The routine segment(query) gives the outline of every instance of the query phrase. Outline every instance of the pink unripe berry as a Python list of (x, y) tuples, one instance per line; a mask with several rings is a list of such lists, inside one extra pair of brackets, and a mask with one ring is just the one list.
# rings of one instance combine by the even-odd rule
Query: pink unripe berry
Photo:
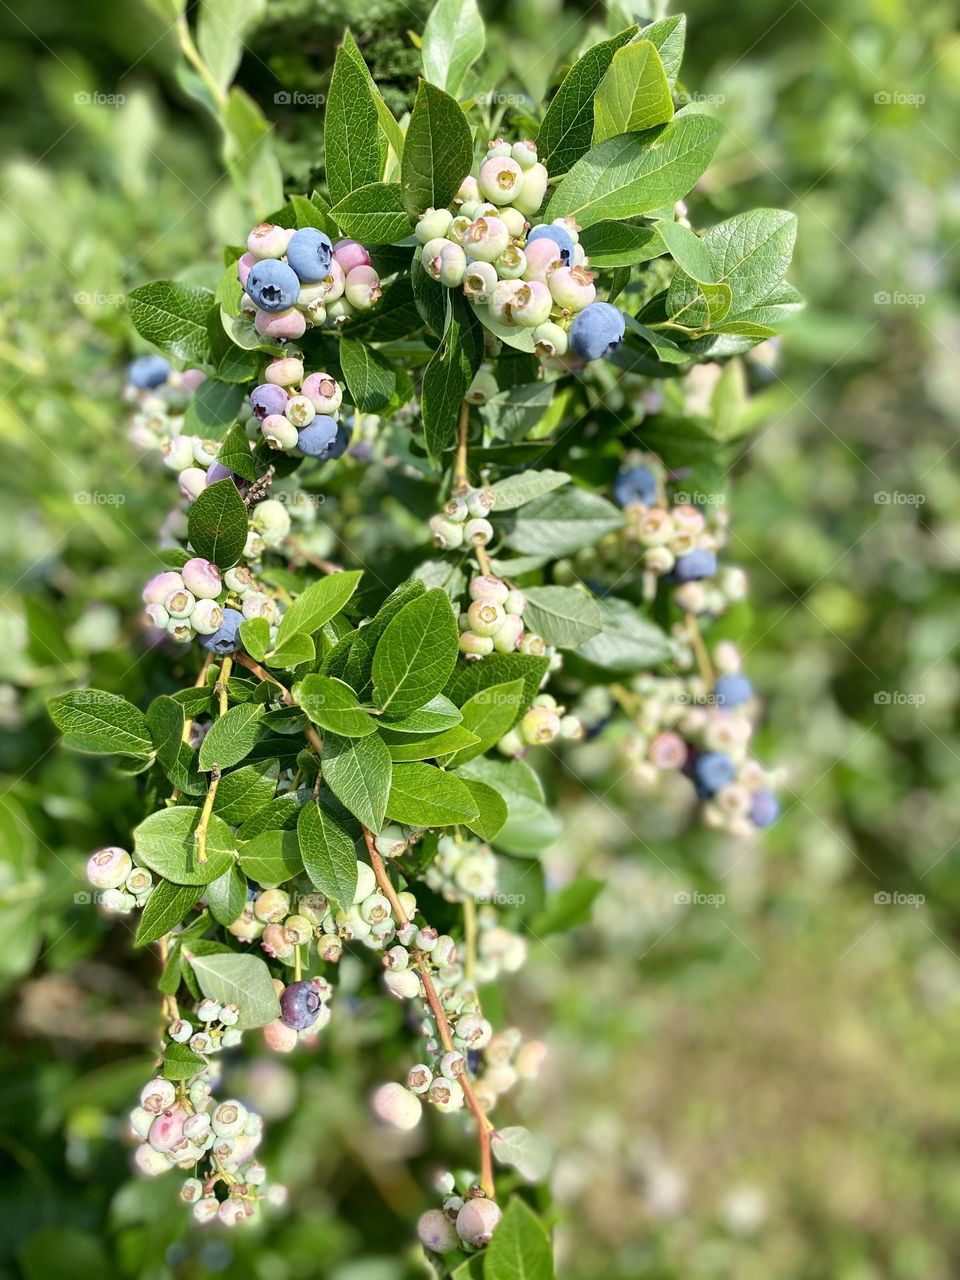
[(682, 767), (686, 760), (688, 752), (686, 743), (679, 735), (671, 731), (664, 731), (655, 737), (649, 749), (649, 758), (657, 767), (665, 769), (678, 769)]
[(276, 359), (267, 366), (264, 375), (264, 382), (284, 387), (298, 385), (303, 379), (304, 369), (302, 360), (293, 356)]
[(583, 267), (570, 267), (560, 266), (550, 274), (548, 282), (550, 292), (554, 300), (560, 307), (570, 311), (581, 311), (595, 300), (596, 294), (593, 275)]
[(95, 888), (102, 889), (118, 888), (126, 879), (132, 869), (132, 859), (127, 851), (119, 847), (105, 847), (92, 855), (87, 862), (86, 871), (88, 880)]
[(342, 390), (337, 381), (325, 373), (320, 372), (310, 374), (303, 382), (302, 393), (310, 399), (317, 413), (329, 415), (335, 413), (342, 403), (343, 395)]
[(247, 279), (252, 268), (258, 260), (254, 254), (246, 251), (237, 261), (237, 278), (242, 288), (246, 287)]
[(329, 272), (322, 282), (325, 288), (323, 301), (327, 306), (342, 297), (344, 291), (346, 278), (346, 272), (339, 262), (335, 258), (331, 263)]
[(181, 571), (184, 586), (199, 599), (212, 599), (217, 597), (222, 589), (222, 581), (219, 568), (203, 557), (194, 557), (186, 562)]
[(485, 1197), (468, 1199), (459, 1211), (456, 1220), (456, 1231), (460, 1238), (465, 1242), (476, 1247), (482, 1247), (489, 1243), (493, 1233), (501, 1218), (502, 1214), (496, 1202)]
[(475, 601), (489, 600), (498, 605), (504, 605), (510, 594), (510, 589), (504, 581), (492, 575), (478, 575), (471, 580), (468, 588), (471, 599)]
[(296, 1047), (298, 1039), (298, 1032), (294, 1029), (289, 1027), (279, 1018), (266, 1024), (263, 1029), (263, 1037), (267, 1047), (276, 1052), (289, 1053)]
[(368, 309), (375, 305), (382, 293), (379, 275), (372, 266), (360, 264), (347, 272), (345, 287), (345, 295), (348, 302), (356, 309)]
[(274, 313), (257, 310), (254, 319), (254, 324), (258, 333), (265, 337), (280, 339), (299, 339), (306, 331), (306, 321), (302, 313), (293, 306), (286, 310)]
[(333, 251), (334, 259), (347, 275), (355, 268), (361, 266), (369, 266), (371, 262), (370, 255), (364, 246), (355, 240), (345, 239), (335, 243)]
[(256, 259), (271, 258), (281, 258), (285, 252), (290, 235), (289, 230), (270, 223), (262, 223), (252, 229), (247, 238), (247, 247), (249, 251)]
[(166, 1110), (158, 1114), (151, 1125), (148, 1137), (149, 1144), (155, 1151), (168, 1152), (183, 1139), (183, 1127), (187, 1113), (181, 1107)]
[(180, 573), (173, 571), (165, 571), (156, 575), (147, 582), (142, 593), (142, 599), (145, 604), (161, 604), (172, 592), (183, 589), (184, 583)]
[(478, 182), (481, 194), (488, 200), (498, 205), (512, 204), (515, 195), (523, 188), (523, 171), (518, 163), (509, 156), (495, 156), (485, 160), (480, 168)]
[(422, 1105), (416, 1095), (396, 1082), (388, 1082), (377, 1089), (373, 1095), (371, 1105), (374, 1114), (382, 1123), (401, 1130), (412, 1130), (420, 1121), (422, 1114)]
[(470, 225), (464, 234), (463, 246), (468, 256), (486, 262), (494, 263), (509, 246), (510, 236), (506, 224), (498, 217), (478, 217)]
[(192, 393), (206, 380), (207, 374), (202, 370), (196, 368), (185, 370), (181, 376), (181, 384), (184, 390)]
[(543, 283), (548, 283), (550, 275), (563, 265), (559, 245), (546, 235), (528, 242), (524, 250), (526, 262), (525, 278), (529, 280), (537, 280)]

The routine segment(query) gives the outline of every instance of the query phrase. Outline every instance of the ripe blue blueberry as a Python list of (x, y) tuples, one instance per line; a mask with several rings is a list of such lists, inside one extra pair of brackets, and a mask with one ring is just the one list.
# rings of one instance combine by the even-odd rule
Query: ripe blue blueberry
[(300, 981), (289, 984), (280, 996), (281, 1018), (286, 1026), (299, 1031), (311, 1026), (316, 1022), (321, 1010), (321, 998), (316, 984), (312, 981)]
[(733, 781), (736, 775), (736, 766), (729, 756), (721, 752), (708, 752), (698, 757), (693, 767), (693, 776), (698, 796), (703, 799), (708, 798), (720, 789)]
[(636, 503), (641, 503), (646, 506), (652, 505), (656, 497), (656, 480), (652, 472), (642, 465), (619, 471), (613, 486), (613, 498), (621, 508)]
[(754, 796), (749, 816), (757, 827), (766, 827), (772, 824), (779, 816), (780, 808), (778, 800), (772, 792), (766, 789), (760, 789)]
[(717, 561), (714, 553), (703, 548), (698, 548), (677, 558), (673, 572), (674, 578), (680, 582), (690, 582), (714, 576), (717, 571)]
[(223, 611), (223, 622), (219, 629), (211, 635), (202, 638), (201, 643), (204, 648), (214, 653), (224, 655), (234, 652), (239, 646), (238, 633), (239, 626), (244, 620), (243, 614), (233, 608), (228, 608)]
[(316, 282), (322, 280), (329, 274), (333, 256), (333, 246), (329, 238), (322, 232), (314, 228), (307, 227), (297, 230), (291, 238), (287, 247), (287, 259), (290, 267), (302, 281)]
[(330, 416), (321, 414), (316, 416), (311, 423), (299, 432), (298, 445), (302, 452), (308, 456), (324, 459), (332, 456), (329, 451), (334, 444), (336, 439), (338, 428), (336, 420)]
[(246, 285), (246, 292), (260, 310), (270, 313), (277, 313), (293, 307), (299, 295), (300, 281), (296, 273), (291, 267), (276, 259), (264, 259), (251, 268)]
[(532, 229), (527, 238), (527, 244), (541, 238), (551, 239), (559, 249), (562, 266), (574, 266), (575, 243), (567, 230), (562, 227), (551, 224), (540, 224)]
[(715, 682), (714, 693), (718, 705), (729, 707), (736, 707), (750, 700), (753, 695), (752, 685), (745, 676), (738, 674), (726, 674), (720, 676)]
[(576, 315), (569, 333), (569, 349), (574, 355), (588, 361), (605, 357), (620, 344), (623, 338), (625, 329), (624, 314), (607, 302), (593, 302)]
[(158, 355), (145, 355), (136, 358), (128, 365), (127, 374), (128, 381), (138, 388), (145, 389), (155, 388), (163, 384), (167, 379), (170, 372), (170, 366), (167, 360)]
[(284, 413), (289, 396), (285, 388), (271, 383), (265, 383), (256, 387), (250, 394), (249, 400), (254, 414), (258, 420), (262, 421), (267, 417), (274, 414), (280, 415)]

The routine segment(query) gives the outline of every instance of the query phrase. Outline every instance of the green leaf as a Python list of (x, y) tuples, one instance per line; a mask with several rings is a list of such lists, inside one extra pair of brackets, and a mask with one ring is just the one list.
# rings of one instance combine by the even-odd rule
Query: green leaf
[(490, 786), (507, 804), (508, 818), (496, 838), (497, 847), (527, 858), (546, 848), (560, 836), (562, 827), (555, 814), (546, 807), (543, 789), (538, 776), (524, 760), (500, 760), (482, 756), (466, 763), (457, 773), (466, 781), (477, 781)]
[(323, 780), (338, 799), (363, 825), (375, 832), (382, 828), (390, 786), (392, 764), (387, 747), (377, 735), (356, 739), (349, 739), (329, 733), (325, 735), (322, 759)]
[(314, 887), (346, 909), (352, 904), (357, 884), (357, 860), (353, 840), (321, 795), (320, 800), (311, 798), (300, 811), (296, 832), (304, 868)]
[(510, 1202), (487, 1247), (484, 1260), (484, 1280), (553, 1280), (554, 1270), (552, 1251), (548, 1235), (540, 1221), (521, 1198), (514, 1197)]
[(539, 937), (558, 932), (564, 932), (589, 922), (593, 903), (605, 886), (603, 881), (582, 877), (567, 884), (550, 898), (547, 908), (536, 916), (531, 926), (532, 932)]
[(301, 228), (309, 227), (321, 230), (332, 239), (336, 238), (338, 227), (325, 200), (317, 192), (313, 192), (310, 198), (299, 194), (291, 194), (289, 200), (296, 217), (296, 227)]
[(140, 335), (169, 354), (189, 364), (205, 364), (210, 359), (210, 343), (207, 326), (207, 319), (213, 303), (213, 294), (207, 290), (168, 281), (157, 281), (137, 287), (126, 298), (132, 323)]
[(222, 926), (227, 927), (241, 916), (247, 901), (247, 879), (238, 866), (233, 865), (221, 876), (206, 886), (206, 896), (211, 915)]
[(345, 196), (332, 208), (331, 215), (347, 235), (372, 245), (389, 244), (408, 236), (412, 230), (400, 185), (396, 183), (370, 182)]
[(448, 320), (441, 341), (424, 372), (421, 390), (421, 414), (427, 451), (433, 461), (454, 442), (463, 400), (482, 361), (483, 351), (482, 327), (473, 310), (459, 291), (455, 293), (447, 291)]
[(200, 818), (200, 809), (195, 807), (175, 807), (157, 811), (146, 818), (134, 831), (134, 847), (137, 860), (165, 879), (181, 885), (204, 885), (219, 877), (232, 863), (235, 850), (235, 840), (226, 824), (217, 815), (211, 815), (207, 830), (206, 844), (207, 862), (198, 862), (194, 831)]
[(459, 778), (435, 766), (422, 763), (408, 763), (395, 765), (386, 810), (387, 816), (397, 822), (412, 826), (443, 826), (466, 822), (478, 817), (479, 811), (477, 803), (469, 789)]
[(205, 1060), (183, 1044), (172, 1042), (167, 1045), (164, 1051), (162, 1073), (164, 1078), (171, 1081), (189, 1080), (205, 1068), (206, 1064)]
[(278, 1017), (280, 1009), (270, 973), (264, 961), (253, 955), (238, 954), (233, 952), (203, 956), (191, 953), (184, 947), (184, 956), (189, 961), (204, 996), (223, 1004), (236, 1004), (241, 1012), (236, 1026), (242, 1031), (262, 1026)]
[(645, 130), (666, 123), (674, 117), (674, 107), (665, 69), (654, 44), (649, 39), (627, 44), (616, 52), (596, 94), (594, 109), (595, 121), (592, 141), (595, 145), (617, 135)]
[(469, 174), (473, 157), (472, 135), (465, 116), (455, 99), (428, 81), (421, 79), (406, 135), (401, 168), (401, 182), (404, 204), (412, 223), (429, 208), (442, 209), (449, 205), (465, 177)]
[(564, 472), (544, 469), (542, 470), (529, 470), (503, 479), (490, 486), (496, 497), (494, 509), (497, 513), (518, 508), (539, 497), (561, 487), (570, 481), (570, 476)]
[(190, 543), (196, 554), (209, 560), (223, 570), (232, 567), (239, 559), (245, 545), (248, 531), (248, 517), (247, 510), (233, 480), (225, 478), (202, 490), (190, 509), (188, 517), (188, 535)]
[(424, 706), (443, 689), (456, 664), (459, 640), (458, 628), (448, 596), (441, 589), (434, 589), (407, 604), (388, 625), (376, 648), (373, 661), (374, 694), (379, 708), (397, 717), (402, 717)]
[[(672, 340), (656, 331), (652, 330), (641, 324), (631, 316), (625, 316), (626, 330), (630, 333), (636, 334), (643, 342), (651, 347), (661, 362), (671, 364), (680, 364), (688, 362), (691, 357), (677, 346)], [(614, 352), (614, 364), (618, 353)]]
[(507, 733), (519, 718), (524, 706), (525, 689), (523, 678), (518, 678), (510, 681), (487, 686), (476, 693), (462, 705), (463, 727), (471, 731), (478, 738), (475, 744), (459, 751), (447, 762), (449, 767), (455, 767), (483, 753)]
[(245, 620), (239, 624), (239, 635), (244, 647), (249, 655), (257, 662), (262, 662), (270, 646), (270, 626), (266, 619), (261, 617), (257, 617)]
[(600, 610), (594, 597), (581, 587), (548, 586), (528, 588), (525, 592), (524, 625), (558, 648), (575, 648), (603, 630)]
[(713, 281), (729, 285), (733, 294), (732, 318), (760, 305), (779, 284), (791, 261), (797, 230), (796, 214), (773, 209), (755, 209), (718, 224), (705, 233), (703, 238), (713, 269)]
[(381, 131), (371, 78), (352, 35), (347, 31), (343, 44), (337, 51), (327, 100), (324, 133), (327, 183), (334, 205), (358, 188), (380, 181), (386, 157), (386, 139)]
[(196, 751), (182, 738), (186, 719), (186, 711), (183, 705), (170, 696), (160, 695), (150, 705), (145, 719), (154, 744), (158, 761), (172, 785), (188, 795), (202, 794), (206, 789), (207, 781), (199, 774)]
[(626, 222), (612, 221), (600, 221), (585, 229), (580, 236), (580, 242), (590, 260), (591, 268), (610, 268), (635, 265), (660, 256), (664, 253), (665, 247), (655, 228), (636, 226)]
[(670, 124), (640, 133), (624, 134), (601, 143), (580, 159), (554, 193), (545, 215), (548, 220), (572, 215), (583, 228), (605, 219), (626, 219), (666, 207), (688, 193), (710, 163), (719, 141), (721, 127), (717, 121), (701, 113), (677, 117)]
[(119, 753), (144, 758), (152, 756), (154, 748), (145, 718), (138, 708), (120, 696), (96, 689), (75, 690), (48, 700), (47, 707), (52, 720), (63, 735), (64, 745), (78, 751), (109, 754)]
[(665, 69), (670, 89), (673, 90), (677, 81), (684, 51), (686, 27), (686, 18), (684, 13), (657, 21), (642, 29), (641, 36), (656, 46)]
[(481, 690), (512, 681), (519, 678), (524, 682), (523, 706), (529, 705), (537, 693), (549, 667), (549, 658), (542, 656), (514, 653), (502, 654), (494, 653), (481, 661), (461, 663), (457, 665), (446, 691), (449, 697), (461, 705)]
[(266, 655), (264, 660), (269, 667), (284, 669), (293, 669), (307, 662), (312, 662), (316, 655), (316, 649), (312, 636), (301, 633), (289, 637)]
[(358, 409), (364, 412), (376, 413), (388, 403), (396, 390), (396, 374), (392, 365), (380, 352), (361, 342), (342, 337), (340, 341), (340, 362), (349, 390)]
[(153, 889), (143, 909), (135, 938), (135, 945), (141, 946), (156, 940), (166, 934), (183, 920), (185, 916), (197, 902), (202, 892), (197, 886), (174, 884), (162, 879)]
[(361, 708), (356, 694), (350, 686), (342, 681), (325, 675), (310, 674), (292, 688), (293, 698), (313, 723), (344, 737), (363, 737), (376, 732), (378, 727), (377, 721)]
[(671, 220), (662, 220), (656, 224), (656, 229), (677, 265), (695, 281), (704, 282), (712, 282), (716, 279), (714, 267), (707, 243), (690, 228)]
[(478, 807), (478, 816), (465, 824), (483, 840), (489, 842), (494, 840), (507, 821), (508, 811), (506, 802), (493, 786), (475, 779), (463, 778), (464, 783), (469, 789)]
[(598, 601), (603, 627), (602, 632), (580, 645), (576, 653), (606, 671), (624, 675), (646, 670), (670, 659), (672, 655), (672, 647), (669, 637), (634, 606), (623, 600), (609, 596)]
[(728, 313), (732, 304), (732, 290), (728, 284), (697, 282), (680, 270), (674, 272), (667, 297), (667, 310), (672, 320), (691, 328), (711, 328), (718, 324)]
[(220, 463), (248, 482), (252, 482), (256, 477), (256, 464), (250, 449), (250, 444), (243, 427), (236, 422), (227, 433), (222, 442), (217, 457)]
[(243, 703), (228, 709), (225, 714), (215, 720), (204, 738), (199, 751), (199, 760), (202, 770), (209, 771), (215, 766), (222, 770), (227, 769), (238, 763), (249, 754), (260, 733), (259, 721), (264, 709), (261, 703)]
[(385, 718), (383, 722), (384, 729), (394, 733), (418, 734), (437, 733), (459, 723), (462, 719), (461, 712), (448, 697), (437, 695), (422, 707), (415, 710), (405, 716), (394, 719)]
[(196, 434), (204, 438), (218, 438), (236, 421), (237, 415), (244, 398), (244, 388), (234, 383), (208, 378), (195, 390), (188, 403), (184, 418), (183, 432)]
[(458, 95), (469, 67), (482, 55), (485, 43), (485, 27), (475, 0), (437, 0), (424, 25), (421, 53), (424, 73), (427, 80), (452, 95)]
[(576, 487), (548, 494), (528, 504), (503, 525), (504, 544), (519, 553), (545, 555), (552, 559), (572, 554), (584, 547), (594, 545), (607, 534), (623, 526), (623, 515), (612, 503), (596, 494)]
[(398, 734), (397, 741), (393, 741), (388, 733), (385, 738), (391, 758), (395, 762), (403, 762), (431, 760), (448, 755), (478, 743), (478, 737), (461, 725), (455, 725), (441, 733), (424, 738), (411, 739)]
[(322, 627), (342, 610), (356, 590), (362, 576), (362, 571), (349, 571), (331, 574), (309, 586), (286, 611), (282, 617), (278, 631), (278, 645), (297, 632), (312, 634)]
[[(274, 830), (293, 829), (296, 825), (297, 817), (300, 806), (297, 794), (286, 793), (278, 797), (273, 798), (264, 806), (260, 807), (256, 813), (244, 820), (237, 833), (237, 839), (241, 841), (250, 841), (265, 831)], [(275, 766), (276, 762), (270, 760), (270, 764)]]
[(371, 687), (373, 654), (379, 640), (390, 621), (409, 600), (425, 594), (425, 586), (420, 581), (408, 581), (396, 588), (383, 603), (372, 620), (354, 633), (354, 637), (343, 673), (344, 678), (357, 692), (360, 697), (366, 697)]
[(259, 20), (266, 8), (266, 0), (202, 0), (197, 19), (197, 45), (201, 55), (221, 90), (225, 91), (231, 84), (242, 59), (245, 33)]
[(275, 762), (263, 761), (226, 774), (220, 779), (212, 810), (231, 826), (238, 826), (260, 811), (273, 799), (277, 778), (277, 768)]
[(260, 884), (268, 886), (275, 886), (286, 882), (299, 873), (303, 868), (295, 832), (288, 830), (267, 830), (240, 846), (240, 861), (245, 875)]
[(527, 1182), (536, 1183), (544, 1180), (549, 1172), (550, 1164), (550, 1153), (548, 1145), (542, 1137), (521, 1126), (508, 1126), (496, 1131), (491, 1137), (491, 1149), (498, 1164), (514, 1167)]
[(637, 34), (638, 26), (633, 26), (590, 48), (568, 72), (545, 114), (536, 139), (539, 158), (553, 178), (566, 173), (590, 148), (594, 129), (594, 108), (595, 94), (609, 67), (615, 53)]

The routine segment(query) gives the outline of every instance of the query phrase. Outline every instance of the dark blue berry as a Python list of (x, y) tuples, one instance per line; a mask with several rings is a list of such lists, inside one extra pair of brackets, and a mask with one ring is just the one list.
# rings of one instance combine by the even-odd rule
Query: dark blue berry
[(736, 775), (736, 767), (732, 759), (723, 752), (708, 752), (699, 756), (693, 768), (693, 774), (698, 796), (702, 799), (709, 798), (719, 790), (733, 781)]
[(290, 266), (276, 259), (265, 259), (253, 265), (247, 279), (246, 292), (260, 310), (270, 313), (285, 311), (296, 304), (300, 289), (300, 280)]
[(613, 486), (613, 498), (621, 508), (638, 502), (646, 506), (652, 505), (656, 497), (657, 485), (653, 473), (643, 466), (638, 466), (619, 471)]
[(128, 381), (138, 388), (145, 389), (155, 388), (166, 382), (170, 372), (170, 363), (160, 355), (145, 355), (136, 358), (128, 364), (127, 375)]
[(694, 581), (714, 576), (717, 571), (717, 561), (714, 553), (703, 548), (699, 548), (677, 558), (673, 572), (674, 579), (680, 582)]
[(202, 646), (213, 653), (223, 655), (235, 652), (239, 645), (238, 630), (240, 625), (244, 620), (243, 615), (235, 609), (227, 608), (224, 613), (222, 626), (215, 632), (201, 639)]
[(291, 238), (287, 247), (287, 259), (290, 267), (303, 282), (315, 282), (323, 280), (329, 273), (333, 258), (333, 246), (329, 238), (321, 231), (310, 227), (297, 230)]
[(749, 701), (753, 694), (751, 682), (744, 676), (739, 674), (723, 674), (716, 680), (714, 690), (715, 698), (718, 705), (732, 708)]
[(321, 1005), (321, 999), (313, 981), (300, 981), (289, 984), (280, 996), (281, 1018), (285, 1025), (296, 1030), (303, 1030), (313, 1025), (319, 1016)]
[(569, 333), (569, 351), (584, 360), (589, 361), (605, 357), (619, 345), (623, 338), (625, 330), (625, 316), (614, 305), (604, 302), (593, 302), (576, 315)]

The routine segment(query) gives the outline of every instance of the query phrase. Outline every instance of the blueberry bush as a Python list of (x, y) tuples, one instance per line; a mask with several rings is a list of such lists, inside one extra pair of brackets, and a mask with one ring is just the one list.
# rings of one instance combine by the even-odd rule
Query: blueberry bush
[(460, 1125), (456, 1158), (433, 1166), (434, 1205), (409, 1223), (437, 1275), (552, 1275), (547, 1142), (518, 1121), (513, 1095), (543, 1069), (544, 1045), (503, 1020), (502, 984), (524, 964), (529, 942), (584, 922), (604, 883), (585, 873), (548, 894), (538, 856), (563, 829), (548, 794), (553, 773), (576, 742), (607, 741), (651, 805), (664, 785), (687, 788), (692, 819), (743, 841), (777, 819), (777, 775), (749, 749), (759, 706), (737, 642), (747, 624), (745, 574), (729, 561), (724, 482), (735, 448), (758, 423), (749, 395), (769, 363), (770, 341), (803, 305), (787, 279), (797, 219), (772, 207), (739, 211), (698, 231), (685, 202), (712, 160), (722, 132), (712, 114), (682, 89), (683, 17), (625, 25), (580, 51), (540, 103), (491, 92), (482, 18), (474, 6), (439, 0), (418, 41), (422, 70), (408, 112), (393, 114), (349, 30), (337, 49), (324, 105), (322, 183), (292, 195), (256, 107), (232, 81), (242, 53), (245, 25), (203, 5), (197, 26), (175, 14), (187, 88), (217, 121), (233, 192), (226, 207), (258, 219), (224, 247), (220, 270), (201, 262), (131, 290), (126, 308), (144, 347), (128, 368), (129, 444), (173, 504), (156, 535), (159, 566), (143, 587), (145, 644), (173, 673), (169, 688), (141, 707), (121, 687), (70, 689), (48, 703), (65, 748), (116, 757), (142, 812), (127, 841), (92, 853), (86, 875), (103, 911), (131, 919), (135, 946), (157, 953), (163, 1014), (153, 1069), (129, 1117), (137, 1169), (148, 1178), (179, 1170), (178, 1194), (196, 1220), (233, 1226), (283, 1209), (289, 1193), (259, 1156), (264, 1127), (255, 1096), (232, 1097), (230, 1051), (254, 1035), (276, 1054), (311, 1051), (344, 1019), (362, 1021), (377, 998), (399, 1002), (406, 1034), (388, 1045), (368, 1107), (384, 1134), (417, 1131), (432, 1108)]

